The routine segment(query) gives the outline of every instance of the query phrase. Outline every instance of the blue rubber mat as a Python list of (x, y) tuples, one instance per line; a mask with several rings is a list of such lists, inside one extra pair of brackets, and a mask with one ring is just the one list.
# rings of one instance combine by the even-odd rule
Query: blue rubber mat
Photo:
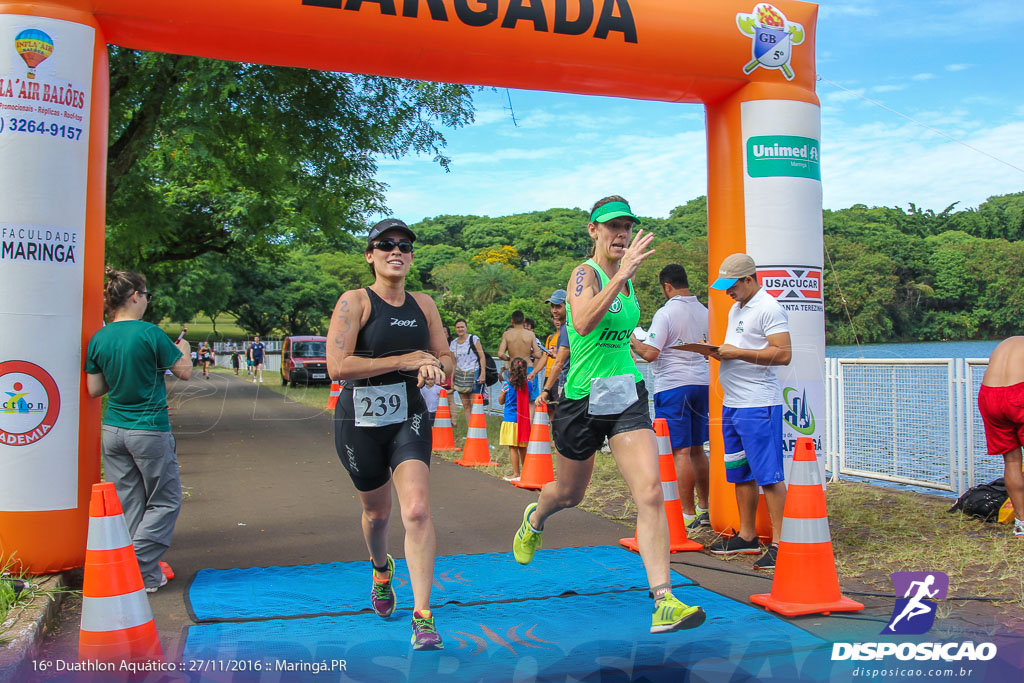
[[(432, 604), (491, 602), (561, 595), (571, 593), (588, 594), (648, 587), (646, 574), (639, 555), (617, 547), (544, 549), (528, 566), (517, 565), (511, 553), (445, 556), (436, 558)], [(369, 610), (370, 571), (367, 561), (311, 565), (220, 570), (206, 569), (197, 572), (187, 592), (187, 606), (194, 622), (231, 621), (348, 613)], [(411, 597), (405, 560), (397, 559), (395, 580), (399, 610), (410, 608)], [(693, 584), (690, 580), (678, 574), (672, 582), (679, 584)]]
[(408, 615), (382, 619), (373, 614), (235, 623), (200, 624), (189, 628), (182, 658), (187, 662), (241, 662), (243, 666), (263, 671), (322, 671), (314, 679), (321, 683), (340, 680), (435, 680), (456, 681), (497, 680), (684, 680), (683, 672), (713, 674), (689, 680), (792, 680), (807, 666), (825, 663), (831, 646), (820, 639), (770, 614), (692, 585), (673, 591), (682, 601), (703, 606), (709, 618), (697, 629), (657, 635), (649, 634), (651, 602), (643, 590), (588, 596), (572, 596), (496, 604), (454, 605), (434, 611), (445, 646), (444, 651), (412, 653)]

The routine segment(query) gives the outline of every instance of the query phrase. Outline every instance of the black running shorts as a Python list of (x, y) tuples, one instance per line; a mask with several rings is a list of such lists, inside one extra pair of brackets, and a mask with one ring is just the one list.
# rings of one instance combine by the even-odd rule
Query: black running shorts
[(419, 400), (411, 401), (409, 418), (401, 423), (379, 427), (355, 427), (352, 388), (347, 386), (339, 397), (334, 418), (336, 452), (343, 465), (348, 472), (357, 490), (365, 492), (374, 490), (388, 483), (395, 467), (406, 460), (420, 460), (429, 467), (432, 448), (432, 431), (426, 407), (417, 390), (415, 395)]
[(621, 413), (616, 415), (588, 415), (589, 403), (589, 396), (579, 399), (561, 398), (552, 420), (552, 434), (556, 447), (563, 456), (573, 460), (584, 461), (591, 457), (604, 443), (605, 439), (617, 434), (646, 429), (654, 431), (650, 414), (648, 394), (644, 382), (639, 381), (636, 388), (638, 400)]

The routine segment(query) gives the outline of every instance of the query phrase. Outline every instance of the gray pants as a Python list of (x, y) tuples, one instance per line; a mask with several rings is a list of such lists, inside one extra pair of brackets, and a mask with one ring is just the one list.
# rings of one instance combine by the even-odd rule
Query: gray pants
[(135, 430), (102, 425), (102, 451), (105, 480), (114, 483), (124, 512), (124, 516), (133, 544), (144, 583), (148, 587), (159, 587), (162, 582), (162, 572), (158, 563), (168, 549), (182, 499), (179, 470), (174, 438), (170, 431)]

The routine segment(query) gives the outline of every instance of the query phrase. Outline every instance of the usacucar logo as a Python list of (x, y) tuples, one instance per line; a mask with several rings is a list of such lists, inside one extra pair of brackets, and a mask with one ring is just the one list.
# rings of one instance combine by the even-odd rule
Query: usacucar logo
[(791, 265), (767, 265), (757, 268), (757, 279), (767, 293), (777, 300), (786, 310), (819, 312), (823, 310), (822, 271), (821, 266)]
[(752, 51), (753, 59), (743, 67), (743, 72), (749, 74), (759, 67), (770, 69), (780, 69), (787, 80), (793, 80), (795, 75), (789, 64), (791, 56), (792, 46), (801, 44), (806, 36), (802, 24), (788, 21), (783, 13), (769, 3), (758, 3), (750, 14), (738, 13), (735, 18), (740, 31), (753, 38)]
[(18, 360), (0, 362), (0, 445), (21, 446), (32, 444), (44, 437), (54, 426), (60, 414), (60, 396), (56, 383), (47, 371), (34, 363)]

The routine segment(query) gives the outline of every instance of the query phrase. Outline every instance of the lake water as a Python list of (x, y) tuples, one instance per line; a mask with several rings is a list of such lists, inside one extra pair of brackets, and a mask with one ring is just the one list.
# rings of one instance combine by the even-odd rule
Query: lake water
[(1001, 340), (986, 341), (917, 342), (853, 345), (826, 345), (826, 357), (835, 358), (988, 358)]

